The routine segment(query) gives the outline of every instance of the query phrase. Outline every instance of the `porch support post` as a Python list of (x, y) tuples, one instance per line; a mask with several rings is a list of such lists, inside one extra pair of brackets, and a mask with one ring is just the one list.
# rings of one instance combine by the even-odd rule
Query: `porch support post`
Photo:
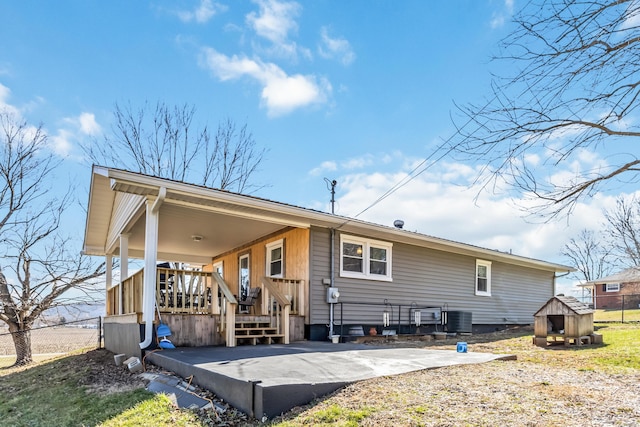
[(120, 284), (118, 293), (119, 305), (119, 314), (123, 314), (123, 283), (126, 278), (128, 278), (128, 257), (129, 249), (128, 245), (129, 237), (129, 233), (124, 233), (120, 235)]
[(109, 297), (109, 291), (113, 285), (113, 257), (110, 253), (105, 256), (105, 285), (106, 307), (107, 305), (106, 315), (112, 314), (110, 304), (112, 303)]
[(145, 323), (145, 338), (143, 342), (139, 343), (140, 349), (145, 349), (152, 343), (153, 329), (153, 323), (155, 315), (156, 268), (157, 264), (158, 236), (159, 210), (166, 196), (166, 187), (160, 187), (158, 197), (153, 201), (147, 198), (146, 207), (146, 219), (145, 238), (144, 261), (143, 296), (143, 320)]
[(231, 303), (229, 300), (226, 300), (226, 306), (224, 310), (226, 314), (225, 317), (226, 326), (225, 324), (226, 333), (225, 337), (226, 343), (226, 347), (236, 347), (235, 326), (235, 314), (236, 304)]
[(283, 321), (282, 328), (282, 332), (284, 336), (284, 344), (289, 344), (290, 342), (290, 308), (291, 308), (290, 304), (286, 304), (283, 308), (282, 315)]

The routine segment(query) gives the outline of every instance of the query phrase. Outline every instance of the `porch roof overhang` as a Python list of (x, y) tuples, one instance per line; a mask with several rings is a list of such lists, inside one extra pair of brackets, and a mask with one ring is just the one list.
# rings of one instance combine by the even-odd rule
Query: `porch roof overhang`
[(304, 209), (228, 192), (101, 166), (94, 166), (91, 181), (83, 250), (87, 255), (119, 255), (119, 237), (124, 234), (128, 236), (129, 258), (144, 258), (145, 209), (147, 201), (153, 202), (158, 196), (162, 187), (167, 192), (159, 209), (158, 259), (203, 264), (211, 262), (212, 257), (231, 250), (259, 238), (287, 227), (310, 228), (311, 220), (300, 213)]
[[(147, 200), (152, 202), (157, 198), (161, 188), (165, 188), (166, 194), (159, 212), (158, 259), (205, 264), (211, 262), (212, 258), (287, 227), (302, 228), (318, 227), (423, 247), (554, 272), (569, 272), (575, 269), (564, 265), (533, 259), (400, 229), (254, 197), (101, 166), (94, 166), (92, 174), (83, 251), (89, 255), (119, 255), (119, 236), (127, 233), (129, 240), (129, 257), (142, 259), (144, 252), (145, 208)], [(193, 236), (200, 236), (201, 240), (195, 241)]]

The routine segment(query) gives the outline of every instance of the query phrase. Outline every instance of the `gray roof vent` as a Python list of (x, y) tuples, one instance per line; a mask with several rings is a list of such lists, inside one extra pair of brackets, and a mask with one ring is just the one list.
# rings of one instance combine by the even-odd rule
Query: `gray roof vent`
[(393, 224), (395, 228), (402, 229), (404, 225), (404, 221), (399, 219), (397, 220), (395, 220)]

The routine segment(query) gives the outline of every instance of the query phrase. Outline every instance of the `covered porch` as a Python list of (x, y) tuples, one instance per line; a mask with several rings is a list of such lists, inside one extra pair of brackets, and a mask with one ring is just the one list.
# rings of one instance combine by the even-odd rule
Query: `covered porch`
[[(304, 281), (291, 279), (275, 279), (263, 277), (258, 286), (260, 293), (249, 313), (242, 313), (237, 297), (218, 272), (214, 272), (166, 267), (156, 267), (154, 273), (156, 284), (155, 289), (156, 311), (153, 322), (157, 326), (161, 321), (173, 331), (170, 339), (174, 345), (187, 347), (217, 345), (232, 347), (241, 344), (278, 343), (286, 344), (299, 337), (291, 330), (300, 327), (298, 319), (305, 305), (301, 297), (304, 293)], [(144, 268), (133, 275), (107, 289), (105, 325), (142, 324)], [(115, 343), (111, 343), (109, 334), (105, 334), (107, 348), (119, 346)]]
[[(106, 257), (106, 290), (105, 346), (114, 352), (135, 355), (156, 345), (155, 327), (161, 320), (171, 328), (171, 341), (178, 346), (215, 345), (233, 347), (239, 344), (254, 344), (276, 342), (285, 344), (304, 337), (304, 322), (308, 315), (308, 270), (306, 257), (289, 261), (288, 276), (270, 277), (265, 268), (264, 241), (270, 237), (307, 246), (309, 224), (285, 208), (277, 213), (261, 200), (238, 196), (234, 194), (109, 168), (94, 167), (85, 234), (84, 253)], [(239, 266), (236, 251), (254, 247), (250, 264)], [(260, 289), (255, 302), (250, 307), (243, 304), (248, 289)], [(143, 260), (143, 268), (130, 275), (129, 262), (133, 259)], [(290, 255), (309, 252), (295, 250)]]

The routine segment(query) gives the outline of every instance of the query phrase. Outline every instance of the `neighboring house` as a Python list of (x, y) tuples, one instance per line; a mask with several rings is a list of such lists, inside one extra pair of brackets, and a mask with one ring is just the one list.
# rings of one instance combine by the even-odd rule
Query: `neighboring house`
[[(385, 226), (249, 196), (94, 165), (92, 175), (83, 252), (107, 257), (107, 315), (105, 319), (105, 346), (112, 351), (133, 354), (154, 344), (153, 329), (143, 327), (157, 321), (156, 311), (173, 332), (171, 338), (175, 345), (235, 345), (239, 343), (280, 342), (302, 339), (327, 340), (330, 336), (363, 333), (408, 333), (442, 328), (448, 316), (466, 312), (475, 329), (483, 325), (493, 328), (507, 324), (531, 324), (538, 308), (555, 294), (556, 273), (572, 271), (570, 267), (425, 235), (391, 226)], [(144, 269), (115, 284), (111, 267), (114, 256), (120, 258), (120, 270), (127, 273), (129, 259), (144, 259)], [(261, 288), (254, 304), (247, 307), (237, 304), (254, 288)]]
[(640, 308), (640, 268), (632, 267), (612, 275), (599, 279), (587, 282), (579, 286), (589, 292), (594, 309), (629, 309)]

